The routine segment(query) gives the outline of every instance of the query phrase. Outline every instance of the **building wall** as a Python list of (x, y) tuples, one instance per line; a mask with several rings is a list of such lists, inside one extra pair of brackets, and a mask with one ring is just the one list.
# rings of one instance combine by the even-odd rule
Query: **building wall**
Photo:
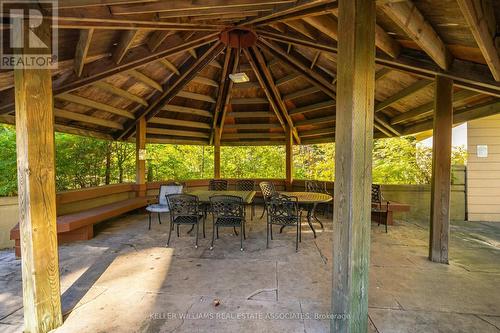
[[(471, 221), (491, 221), (500, 222), (500, 115), (489, 117), (468, 122), (468, 151), (467, 176), (467, 182), (468, 194), (467, 198), (468, 208), (468, 219)], [(488, 149), (488, 157), (477, 157), (477, 145), (487, 145)]]

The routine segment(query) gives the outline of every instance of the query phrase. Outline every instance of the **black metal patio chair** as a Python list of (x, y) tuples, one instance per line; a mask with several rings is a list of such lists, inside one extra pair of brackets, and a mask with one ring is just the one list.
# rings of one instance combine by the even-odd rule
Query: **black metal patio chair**
[[(236, 190), (241, 191), (254, 191), (255, 189), (255, 181), (250, 179), (241, 179), (236, 181)], [(252, 201), (251, 206), (251, 217), (252, 221), (255, 214), (255, 203), (256, 202)]]
[[(306, 180), (305, 183), (305, 191), (308, 192), (324, 193), (329, 195), (333, 195), (329, 192), (327, 188), (327, 183), (325, 182), (321, 182), (314, 180)], [(322, 214), (325, 217), (327, 212), (332, 214), (333, 216), (333, 199), (330, 203), (320, 204), (323, 209)]]
[(259, 186), (263, 197), (264, 203), (264, 207), (263, 212), (260, 218), (261, 219), (262, 219), (268, 208), (268, 202), (271, 197), (275, 194), (277, 194), (277, 192), (273, 183), (269, 181), (264, 181), (259, 183)]
[(210, 249), (212, 250), (214, 246), (215, 235), (217, 232), (217, 239), (218, 237), (218, 231), (219, 227), (231, 227), (233, 228), (240, 227), (240, 250), (243, 251), (243, 239), (246, 239), (245, 224), (245, 206), (242, 198), (237, 196), (225, 195), (215, 195), (210, 197), (211, 209), (213, 216), (213, 221), (212, 240)]
[(266, 247), (269, 248), (269, 235), (273, 240), (272, 225), (278, 225), (282, 227), (289, 226), (296, 226), (296, 251), (298, 251), (298, 244), (301, 240), (301, 214), (298, 203), (297, 197), (287, 196), (280, 194), (275, 194), (270, 197), (267, 204), (268, 208), (267, 221), (267, 236)]
[(219, 179), (212, 179), (209, 181), (208, 190), (215, 191), (224, 191), (228, 190), (228, 182), (227, 180)]
[(205, 239), (205, 218), (200, 210), (198, 198), (197, 196), (186, 194), (171, 194), (167, 196), (167, 201), (170, 212), (170, 223), (168, 239), (166, 245), (168, 248), (171, 237), (171, 233), (175, 225), (177, 228), (177, 235), (179, 238), (179, 225), (187, 225), (196, 226), (196, 233), (195, 248), (198, 248), (199, 221), (203, 220), (203, 236)]
[(389, 206), (390, 202), (384, 199), (381, 192), (381, 186), (377, 184), (372, 184), (371, 190), (371, 194), (372, 212), (378, 213), (378, 226), (383, 223), (385, 226), (385, 232), (388, 233), (388, 227), (387, 214), (385, 219), (383, 219), (383, 213), (388, 214), (389, 210)]

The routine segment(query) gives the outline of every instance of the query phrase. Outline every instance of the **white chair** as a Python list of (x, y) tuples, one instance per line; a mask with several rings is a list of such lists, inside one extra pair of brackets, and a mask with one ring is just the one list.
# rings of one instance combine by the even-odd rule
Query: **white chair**
[(158, 198), (158, 203), (149, 205), (145, 208), (148, 212), (149, 216), (149, 231), (151, 228), (151, 217), (152, 213), (158, 213), (158, 218), (159, 224), (161, 224), (160, 214), (169, 212), (169, 208), (167, 202), (167, 195), (172, 194), (178, 194), (182, 193), (183, 189), (183, 185), (176, 183), (164, 185), (160, 186)]

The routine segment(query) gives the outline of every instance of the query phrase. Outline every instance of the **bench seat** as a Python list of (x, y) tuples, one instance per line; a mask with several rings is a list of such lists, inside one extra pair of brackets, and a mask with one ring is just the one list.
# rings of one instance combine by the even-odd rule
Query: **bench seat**
[[(111, 218), (116, 217), (128, 212), (147, 206), (149, 197), (138, 197), (109, 204), (83, 211), (60, 216), (57, 217), (57, 224), (58, 242), (68, 242), (80, 240), (87, 240), (93, 238), (93, 225)], [(19, 223), (10, 232), (10, 239), (15, 241), (15, 246), (16, 256), (20, 257), (20, 236)]]

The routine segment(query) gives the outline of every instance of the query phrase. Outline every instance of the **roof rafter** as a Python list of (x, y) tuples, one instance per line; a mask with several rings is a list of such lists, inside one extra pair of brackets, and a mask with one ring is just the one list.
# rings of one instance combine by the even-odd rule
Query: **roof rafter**
[(78, 43), (76, 47), (74, 65), (76, 75), (79, 77), (81, 76), (85, 63), (85, 62), (92, 38), (95, 29), (80, 29), (79, 39)]
[[(225, 119), (230, 102), (232, 92), (232, 88), (235, 83), (231, 80), (226, 79), (227, 83), (227, 90), (222, 101), (223, 102), (220, 114), (219, 130), (215, 133), (219, 135), (219, 141), (221, 137), (225, 123)], [(231, 73), (235, 73), (238, 65), (240, 61), (240, 51), (236, 49), (231, 53), (234, 53), (232, 63), (232, 67), (230, 67)]]
[(145, 117), (148, 121), (162, 110), (191, 80), (195, 76), (221, 53), (225, 46), (219, 41), (204, 51), (204, 53), (197, 59), (191, 59), (185, 63), (180, 70), (181, 74), (172, 81), (172, 83), (170, 78), (164, 85), (164, 91), (160, 95), (156, 94), (148, 107), (138, 111), (138, 113), (135, 119), (126, 123), (124, 127), (126, 129), (116, 138), (120, 139), (127, 138), (134, 133), (136, 123), (141, 119)]
[(228, 76), (230, 69), (232, 58), (232, 53), (230, 48), (226, 48), (224, 60), (221, 71), (221, 75), (219, 85), (216, 102), (214, 106), (213, 112), (214, 116), (211, 130), (210, 143), (214, 142), (213, 141), (213, 137), (216, 133), (216, 129), (219, 124), (219, 115), (227, 98), (229, 81)]
[(288, 113), (287, 108), (278, 89), (275, 84), (271, 73), (268, 68), (264, 58), (256, 46), (253, 46), (250, 50), (245, 50), (245, 54), (252, 67), (253, 70), (256, 75), (270, 102), (272, 108), (275, 112), (278, 119), (282, 125), (285, 125), (284, 129), (286, 130), (286, 126), (291, 130), (296, 142), (300, 145), (300, 138), (291, 118)]

